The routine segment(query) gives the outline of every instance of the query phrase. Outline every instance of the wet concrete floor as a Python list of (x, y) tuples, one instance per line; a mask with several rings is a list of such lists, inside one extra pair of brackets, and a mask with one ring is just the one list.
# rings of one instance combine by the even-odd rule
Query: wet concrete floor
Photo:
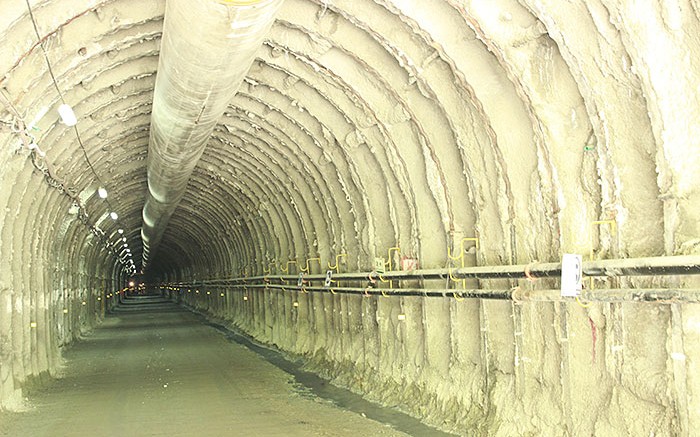
[(249, 348), (235, 341), (223, 331), (203, 322), (202, 318), (174, 304), (156, 299), (149, 299), (133, 305), (123, 305), (87, 338), (65, 352), (66, 364), (63, 377), (32, 393), (29, 400), (31, 407), (27, 412), (0, 415), (0, 435), (15, 436), (348, 436), (402, 436), (406, 434), (314, 395), (301, 388), (294, 377)]

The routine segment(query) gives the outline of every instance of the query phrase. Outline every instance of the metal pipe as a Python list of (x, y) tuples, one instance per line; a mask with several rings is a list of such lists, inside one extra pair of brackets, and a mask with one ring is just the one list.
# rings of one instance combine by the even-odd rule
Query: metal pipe
[[(459, 300), (467, 298), (472, 298), (496, 300), (511, 300), (517, 302), (575, 302), (577, 298), (569, 297), (562, 297), (560, 290), (524, 290), (519, 287), (508, 289), (445, 289), (399, 288), (386, 289), (374, 288), (348, 287), (329, 288), (314, 286), (307, 286), (301, 287), (288, 285), (266, 284), (254, 284), (245, 286), (239, 285), (219, 285), (220, 288), (234, 288), (239, 290), (252, 289), (275, 289), (283, 291), (293, 290), (297, 292), (321, 292), (337, 294), (345, 294), (388, 297), (407, 296), (453, 298)], [(700, 302), (700, 289), (685, 289), (672, 288), (668, 289), (605, 289), (583, 290), (579, 296), (580, 300), (591, 302), (640, 302), (663, 303), (695, 303)]]
[(217, 123), (242, 82), (273, 22), (282, 0), (167, 0), (166, 5), (159, 63), (154, 92), (148, 156), (148, 195), (143, 211), (143, 268), (147, 268), (158, 247), (169, 220), (183, 196), (190, 177)]
[[(583, 274), (587, 276), (606, 277), (634, 276), (675, 275), (700, 275), (700, 256), (691, 255), (689, 256), (673, 256), (586, 261), (582, 263)], [(454, 269), (431, 269), (404, 271), (391, 271), (381, 274), (385, 279), (406, 280), (413, 280), (422, 279), (427, 280), (448, 278), (451, 270), (453, 278), (492, 279), (519, 279), (549, 277), (556, 277), (561, 275), (561, 263), (532, 263), (525, 265), (479, 266)], [(243, 278), (233, 278), (215, 279), (197, 282), (202, 284), (249, 283), (268, 281), (296, 281), (297, 275), (268, 275)], [(370, 275), (376, 276), (375, 272), (334, 273), (333, 280), (360, 281), (369, 280)], [(304, 275), (306, 281), (325, 281), (325, 274)]]

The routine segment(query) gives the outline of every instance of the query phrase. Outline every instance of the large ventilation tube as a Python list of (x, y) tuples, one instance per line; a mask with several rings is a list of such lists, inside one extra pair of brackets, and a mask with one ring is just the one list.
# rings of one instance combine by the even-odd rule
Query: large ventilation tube
[(148, 195), (143, 211), (143, 268), (145, 269), (156, 251), (169, 220), (184, 194), (189, 179), (209, 139), (218, 120), (235, 94), (273, 22), (282, 0), (167, 0), (160, 56), (153, 101), (148, 160)]

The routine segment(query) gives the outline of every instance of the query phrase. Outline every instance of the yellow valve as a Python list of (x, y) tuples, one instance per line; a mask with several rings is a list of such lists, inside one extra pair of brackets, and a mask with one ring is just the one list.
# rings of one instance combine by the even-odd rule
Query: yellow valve
[[(284, 273), (289, 273), (289, 268), (290, 264), (294, 264), (297, 265), (297, 261), (295, 260), (291, 260), (286, 263), (286, 267), (284, 269), (281, 264), (280, 267), (280, 271)], [(283, 279), (281, 279), (281, 283), (284, 284), (287, 282)]]
[(268, 263), (268, 268), (266, 271), (263, 265), (263, 273), (267, 275), (271, 274), (272, 266), (277, 264), (276, 263), (275, 261)]
[(453, 269), (449, 269), (449, 276), (450, 280), (455, 281), (453, 282), (458, 282), (459, 280), (459, 279), (454, 277), (452, 273), (453, 271)]
[(339, 260), (341, 257), (345, 257), (349, 256), (345, 253), (341, 253), (341, 254), (336, 255), (335, 260), (335, 265), (331, 265), (329, 261), (327, 264), (329, 269), (334, 270), (338, 273), (339, 273)]
[(306, 260), (306, 266), (304, 270), (304, 268), (300, 268), (300, 271), (306, 273), (310, 273), (310, 264), (309, 266), (310, 261), (318, 261), (319, 265), (321, 265), (321, 259), (317, 257), (315, 258), (310, 258)]
[(290, 264), (294, 264), (297, 265), (297, 261), (295, 260), (291, 260), (286, 262), (286, 268), (282, 268), (280, 265), (280, 270), (285, 273), (289, 273), (289, 268)]
[(475, 249), (478, 250), (479, 250), (480, 246), (480, 241), (478, 237), (467, 237), (462, 239), (462, 250), (464, 250), (464, 242), (467, 241), (471, 241), (475, 242)]

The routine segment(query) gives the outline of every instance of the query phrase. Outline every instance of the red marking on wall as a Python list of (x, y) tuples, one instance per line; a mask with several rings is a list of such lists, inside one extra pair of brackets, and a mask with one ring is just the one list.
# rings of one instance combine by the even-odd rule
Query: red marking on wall
[(593, 320), (589, 317), (588, 319), (590, 324), (592, 336), (592, 363), (596, 363), (596, 355), (597, 333), (597, 329)]

